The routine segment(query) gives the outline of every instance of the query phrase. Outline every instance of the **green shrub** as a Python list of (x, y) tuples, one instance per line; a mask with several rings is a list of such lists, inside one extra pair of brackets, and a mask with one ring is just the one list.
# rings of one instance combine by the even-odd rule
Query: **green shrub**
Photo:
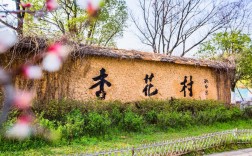
[(224, 122), (241, 118), (243, 116), (251, 117), (250, 111), (246, 110), (243, 114), (237, 107), (226, 107), (223, 103), (212, 100), (196, 100), (184, 99), (162, 100), (153, 100), (153, 99), (136, 102), (123, 103), (119, 101), (109, 101), (93, 100), (85, 102), (69, 100), (52, 101), (42, 109), (45, 109), (43, 117), (50, 120), (56, 127), (58, 126), (62, 131), (66, 138), (74, 138), (85, 135), (102, 135), (106, 134), (112, 129), (121, 129), (128, 132), (135, 131), (142, 131), (145, 125), (149, 125), (156, 124), (163, 129), (172, 128), (179, 128), (197, 124), (199, 125), (204, 124), (212, 124), (215, 122)]
[(172, 101), (171, 102), (171, 106), (173, 111), (184, 112), (189, 111), (193, 114), (197, 113), (197, 112), (206, 110), (213, 109), (220, 106), (224, 106), (224, 103), (218, 101), (212, 100), (199, 100), (181, 99), (176, 99)]
[(77, 109), (72, 111), (66, 115), (63, 123), (61, 129), (62, 127), (62, 132), (66, 138), (72, 140), (72, 139), (80, 137), (84, 135), (84, 118), (82, 114), (79, 109)]
[(137, 102), (134, 103), (134, 106), (139, 114), (145, 114), (151, 111), (159, 112), (164, 111), (169, 111), (171, 110), (170, 106), (170, 101), (168, 100), (161, 100), (147, 99), (149, 100), (145, 100)]
[(156, 113), (177, 111), (178, 112), (185, 112), (190, 111), (193, 115), (200, 111), (202, 111), (216, 108), (217, 107), (225, 105), (220, 102), (212, 100), (195, 100), (185, 99), (163, 100), (153, 100), (153, 99), (136, 102), (123, 103), (119, 101), (109, 101), (93, 100), (85, 102), (65, 99), (59, 101), (53, 100), (48, 103), (41, 106), (38, 105), (34, 108), (39, 112), (44, 112), (44, 117), (48, 119), (57, 120), (61, 120), (64, 115), (73, 110), (78, 109), (84, 114), (91, 112), (103, 113), (105, 111), (111, 115), (116, 107), (120, 112), (124, 112), (128, 110), (144, 116), (151, 111), (155, 111)]
[(157, 112), (153, 110), (152, 110), (148, 112), (147, 112), (144, 117), (147, 123), (150, 124), (157, 124), (158, 120)]
[(250, 107), (247, 107), (244, 109), (243, 116), (247, 118), (252, 118), (252, 106), (248, 106)]
[(120, 112), (119, 108), (115, 107), (116, 108), (113, 108), (112, 112), (110, 114), (111, 121), (113, 126), (115, 127), (119, 125), (120, 121), (124, 120), (123, 119), (123, 114), (124, 113)]
[(56, 129), (56, 122), (58, 121), (52, 120), (51, 120), (43, 118), (43, 113), (39, 115), (38, 120), (39, 124), (44, 127), (50, 130), (55, 129)]
[(163, 113), (159, 113), (157, 117), (158, 117), (158, 121), (157, 123), (160, 128), (165, 130), (169, 128), (180, 128), (188, 126), (192, 124), (193, 122), (192, 116), (190, 112), (183, 112), (185, 113), (177, 112), (172, 112), (166, 113), (168, 112), (161, 112)]
[[(68, 101), (63, 100), (59, 101), (53, 100), (47, 104), (43, 104), (43, 106), (36, 105), (35, 108), (35, 110), (39, 113), (43, 112), (44, 113), (43, 117), (45, 117), (47, 119), (60, 121), (64, 118), (61, 118), (73, 110), (73, 104), (69, 104)], [(74, 103), (74, 101), (71, 102)]]
[(144, 123), (143, 117), (135, 113), (130, 110), (128, 110), (124, 112), (123, 120), (120, 123), (120, 127), (125, 130), (128, 131), (141, 131), (143, 127)]
[(199, 111), (195, 117), (195, 122), (199, 125), (204, 124), (202, 125), (207, 125), (212, 124), (216, 121), (215, 116), (215, 114), (211, 111), (213, 110), (207, 110), (203, 111)]
[(231, 120), (232, 116), (232, 111), (231, 111), (224, 107), (219, 107), (215, 109), (213, 109), (213, 111), (216, 121), (220, 122), (224, 122), (230, 120)]
[(213, 109), (203, 110), (205, 111), (199, 111), (195, 116), (195, 118), (198, 124), (204, 124), (208, 125), (209, 124), (213, 124), (215, 122), (226, 122), (228, 121), (240, 119), (242, 115), (242, 112), (236, 107), (232, 107), (228, 108), (222, 105), (220, 105)]
[(0, 147), (1, 155), (7, 155), (2, 153), (4, 153), (4, 151), (11, 151), (12, 153), (12, 155), (21, 155), (15, 153), (18, 152), (26, 150), (33, 149), (33, 150), (39, 148), (43, 147), (47, 147), (51, 143), (43, 139), (39, 138), (31, 138), (20, 141), (18, 140), (11, 140), (3, 138), (0, 137), (1, 146)]
[(243, 115), (243, 112), (239, 109), (241, 108), (235, 107), (231, 107), (232, 111), (232, 120), (234, 120), (241, 119)]
[(90, 112), (86, 117), (85, 125), (84, 128), (86, 132), (90, 135), (103, 135), (109, 132), (109, 129), (111, 125), (111, 121), (107, 112), (101, 114), (96, 112)]

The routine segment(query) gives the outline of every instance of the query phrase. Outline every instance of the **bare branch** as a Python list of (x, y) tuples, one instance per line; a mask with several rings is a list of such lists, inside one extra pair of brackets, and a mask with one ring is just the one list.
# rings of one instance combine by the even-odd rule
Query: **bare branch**
[(14, 30), (17, 30), (17, 28), (9, 24), (1, 19), (0, 18), (0, 22), (10, 28)]
[[(252, 11), (245, 11), (245, 6), (243, 0), (238, 0), (234, 2), (229, 2), (210, 0), (174, 0), (176, 1), (168, 0), (139, 0), (140, 8), (143, 15), (142, 20), (136, 20), (132, 15), (133, 22), (137, 29), (140, 35), (140, 40), (148, 43), (152, 48), (154, 52), (161, 53), (161, 52), (169, 55), (173, 54), (176, 49), (181, 49), (182, 53), (181, 56), (183, 56), (202, 42), (215, 32), (219, 30), (225, 30), (228, 26), (232, 27), (236, 29), (239, 28), (244, 27), (248, 16)], [(195, 43), (188, 44), (188, 41), (193, 38), (196, 40)]]

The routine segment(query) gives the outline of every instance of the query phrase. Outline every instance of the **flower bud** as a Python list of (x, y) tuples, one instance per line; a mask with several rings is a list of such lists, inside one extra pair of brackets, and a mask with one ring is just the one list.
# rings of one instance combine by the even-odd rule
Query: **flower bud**
[(17, 42), (17, 34), (9, 28), (5, 27), (6, 28), (1, 28), (0, 31), (0, 53), (4, 53), (5, 52)]
[(14, 127), (12, 127), (6, 132), (6, 136), (9, 138), (12, 138), (22, 140), (30, 136), (32, 131), (31, 127), (32, 117), (28, 115), (24, 115), (20, 116), (17, 120), (17, 123), (12, 126)]
[(56, 0), (46, 0), (46, 9), (50, 12), (57, 9), (59, 6)]
[(20, 5), (24, 8), (28, 8), (32, 7), (32, 4), (28, 2), (28, 3), (21, 2), (21, 4)]
[(41, 67), (37, 66), (25, 66), (22, 68), (22, 72), (25, 77), (29, 79), (38, 79), (42, 78), (42, 71)]
[(32, 101), (34, 96), (33, 93), (26, 91), (22, 91), (18, 90), (18, 92), (17, 90), (14, 96), (14, 106), (18, 108), (19, 109), (23, 110), (28, 109), (32, 106)]
[(44, 69), (47, 71), (52, 72), (58, 71), (61, 67), (62, 64), (62, 60), (61, 59), (57, 53), (48, 53), (43, 60), (42, 64)]
[(78, 6), (82, 9), (86, 10), (89, 16), (96, 16), (97, 13), (101, 6), (103, 2), (103, 0), (77, 0), (76, 2)]

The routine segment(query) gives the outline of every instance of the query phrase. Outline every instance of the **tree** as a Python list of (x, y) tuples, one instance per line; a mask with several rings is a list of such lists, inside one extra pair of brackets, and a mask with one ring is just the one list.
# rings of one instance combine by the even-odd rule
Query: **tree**
[(142, 18), (136, 18), (132, 13), (131, 16), (132, 20), (138, 31), (138, 36), (143, 43), (152, 47), (154, 53), (162, 53), (167, 55), (171, 55), (179, 51), (181, 52), (176, 54), (182, 56), (183, 56), (196, 47), (214, 33), (223, 29), (228, 29), (232, 24), (232, 28), (237, 26), (242, 27), (244, 23), (250, 14), (251, 10), (246, 9), (251, 2), (244, 0), (228, 1), (210, 0), (139, 0), (140, 9), (142, 14)]
[[(87, 44), (95, 44), (101, 46), (116, 46), (114, 41), (117, 37), (121, 37), (123, 35), (123, 31), (126, 26), (126, 21), (128, 17), (127, 13), (127, 9), (126, 5), (125, 0), (104, 0), (103, 7), (96, 12), (92, 12), (92, 8), (89, 10), (83, 11), (83, 7), (88, 7), (84, 5), (87, 0), (58, 0), (58, 4), (60, 7), (56, 10), (52, 12), (45, 12), (45, 6), (43, 1), (37, 0), (24, 0), (21, 4), (20, 0), (15, 1), (16, 6), (16, 10), (10, 11), (5, 10), (1, 11), (7, 14), (16, 14), (16, 22), (9, 23), (1, 19), (0, 18), (0, 22), (17, 31), (19, 35), (34, 36), (39, 35), (43, 35), (54, 38), (60, 35), (66, 35), (73, 40), (79, 43), (81, 42)], [(100, 15), (95, 18), (90, 18), (89, 14), (98, 15), (98, 11)], [(100, 1), (98, 0), (92, 2), (95, 3)], [(28, 8), (27, 4), (30, 4)]]
[[(22, 35), (23, 33), (23, 22), (25, 14), (25, 12), (22, 12), (26, 9), (19, 4), (21, 4), (20, 0), (16, 0), (15, 2), (16, 8), (15, 12), (17, 15), (16, 19), (17, 17), (18, 21), (17, 19), (17, 25), (16, 27), (11, 24), (10, 24), (2, 19), (0, 19), (0, 22), (5, 25), (17, 31), (18, 34)], [(8, 12), (5, 8), (5, 6), (8, 4), (2, 4), (1, 6), (3, 10), (2, 12), (6, 12), (4, 13), (8, 14)], [(13, 12), (14, 14), (14, 11)]]
[(213, 39), (210, 40), (205, 42), (200, 45), (200, 48), (196, 55), (201, 58), (205, 58), (215, 60), (233, 60), (236, 66), (236, 70), (234, 79), (232, 83), (232, 89), (233, 91), (236, 85), (239, 80), (250, 80), (252, 77), (252, 42), (250, 37), (246, 34), (241, 33), (241, 31), (232, 31), (230, 32), (222, 32), (214, 34)]
[[(43, 34), (47, 34), (51, 36), (62, 34), (70, 36), (73, 40), (78, 42), (82, 42), (86, 44), (94, 44), (102, 46), (115, 46), (114, 39), (123, 35), (123, 31), (126, 25), (127, 15), (127, 10), (126, 4), (124, 0), (106, 0), (103, 7), (99, 10), (100, 14), (97, 18), (93, 18), (88, 20), (88, 12), (83, 12), (80, 6), (76, 5), (79, 3), (75, 3), (75, 0), (58, 0), (58, 2), (61, 7), (55, 11), (50, 13), (43, 17), (38, 19), (40, 20), (33, 23), (33, 16), (27, 18), (27, 22), (30, 22), (27, 25), (28, 28), (26, 32), (31, 34), (30, 28), (34, 26), (33, 33), (41, 32), (41, 28)], [(36, 0), (32, 0), (37, 7), (42, 7), (40, 2)], [(86, 25), (90, 25), (87, 28)]]
[(101, 11), (101, 13), (98, 18), (98, 19), (94, 21), (93, 28), (90, 29), (90, 36), (87, 38), (91, 40), (88, 44), (96, 44), (102, 46), (115, 46), (115, 41), (114, 39), (123, 35), (123, 31), (126, 26), (126, 21), (128, 17), (126, 7), (125, 1), (119, 0), (109, 0), (105, 5)]

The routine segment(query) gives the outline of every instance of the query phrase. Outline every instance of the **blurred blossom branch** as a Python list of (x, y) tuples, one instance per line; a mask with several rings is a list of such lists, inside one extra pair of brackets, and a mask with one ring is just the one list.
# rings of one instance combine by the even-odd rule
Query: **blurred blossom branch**
[(9, 74), (7, 74), (4, 70), (0, 68), (0, 85), (3, 86), (3, 91), (5, 94), (5, 98), (3, 104), (2, 113), (0, 117), (0, 129), (1, 129), (3, 124), (7, 119), (8, 114), (10, 110), (11, 106), (13, 102), (14, 88), (11, 82), (11, 78)]
[(28, 13), (32, 14), (36, 13), (36, 11), (24, 10), (11, 10), (13, 11), (9, 10), (1, 10), (0, 13), (11, 14), (24, 13)]
[[(32, 129), (32, 124), (34, 124), (35, 118), (31, 110), (34, 93), (30, 91), (19, 90), (15, 88), (13, 84), (13, 80), (16, 76), (20, 75), (27, 79), (41, 79), (43, 75), (43, 70), (50, 72), (55, 72), (59, 71), (63, 63), (67, 58), (71, 49), (63, 43), (67, 42), (66, 41), (66, 37), (64, 37), (59, 41), (54, 43), (48, 46), (48, 48), (34, 56), (27, 62), (14, 69), (7, 71), (0, 67), (0, 86), (2, 86), (2, 90), (4, 93), (4, 99), (0, 116), (0, 130), (3, 129), (3, 124), (7, 119), (11, 108), (15, 108), (22, 112), (17, 119), (17, 122), (6, 132), (6, 136), (10, 138), (23, 139), (28, 137), (36, 130)], [(28, 2), (24, 3), (19, 0), (15, 0), (17, 10), (9, 10), (5, 9), (0, 11), (0, 13), (11, 14), (16, 14), (18, 19), (18, 24), (17, 28), (9, 24), (0, 18), (0, 22), (4, 24), (6, 27), (0, 29), (0, 54), (8, 51), (12, 46), (18, 42), (18, 37), (16, 31), (20, 35), (22, 35), (22, 27), (24, 15), (26, 13), (30, 14), (35, 17), (43, 17), (47, 12), (51, 12), (55, 10), (59, 7), (57, 0), (46, 0), (44, 6), (41, 10), (31, 11), (30, 9), (33, 5)], [(102, 0), (77, 0), (76, 3), (80, 8), (86, 10), (90, 20), (91, 19), (96, 17), (101, 5)], [(0, 7), (4, 7), (7, 5), (0, 5)]]

